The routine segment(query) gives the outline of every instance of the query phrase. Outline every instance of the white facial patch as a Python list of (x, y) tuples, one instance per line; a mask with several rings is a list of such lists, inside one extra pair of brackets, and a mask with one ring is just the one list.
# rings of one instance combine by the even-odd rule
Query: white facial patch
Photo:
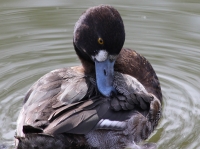
[(93, 59), (95, 59), (100, 62), (105, 61), (108, 57), (108, 52), (105, 50), (100, 50), (97, 55), (93, 56)]

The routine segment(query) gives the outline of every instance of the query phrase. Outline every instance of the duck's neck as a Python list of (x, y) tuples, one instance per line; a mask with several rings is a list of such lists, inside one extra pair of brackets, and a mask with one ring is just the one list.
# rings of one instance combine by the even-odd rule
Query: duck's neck
[(123, 48), (120, 53), (115, 63), (115, 71), (116, 71), (133, 76), (134, 77), (144, 86), (149, 93), (152, 93), (157, 96), (158, 99), (162, 100), (162, 94), (160, 84), (157, 76), (153, 68), (147, 59), (139, 54), (135, 51), (129, 49), (125, 49)]

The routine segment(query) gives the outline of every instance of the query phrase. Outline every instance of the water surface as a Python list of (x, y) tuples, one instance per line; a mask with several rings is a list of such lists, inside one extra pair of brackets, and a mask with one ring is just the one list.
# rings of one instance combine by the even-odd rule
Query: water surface
[(13, 136), (15, 135), (16, 123), (17, 118), (22, 105), (22, 101), (25, 94), (32, 84), (43, 75), (53, 69), (72, 66), (81, 64), (80, 63), (74, 52), (72, 43), (73, 31), (73, 26), (83, 11), (89, 7), (101, 4), (102, 3), (111, 5), (118, 9), (124, 21), (126, 32), (126, 39), (124, 47), (128, 47), (133, 49), (145, 56), (152, 64), (160, 80), (164, 98), (163, 109), (163, 117), (154, 133), (147, 141), (157, 143), (159, 149), (198, 149), (200, 145), (200, 101), (200, 76), (199, 78), (200, 70), (200, 2), (183, 0), (165, 1), (154, 1), (128, 0), (123, 2), (118, 0), (96, 1), (65, 1), (60, 0), (56, 1), (52, 0), (45, 1), (24, 1), (26, 0), (10, 1), (2, 0), (0, 3), (0, 127), (0, 142), (13, 146)]

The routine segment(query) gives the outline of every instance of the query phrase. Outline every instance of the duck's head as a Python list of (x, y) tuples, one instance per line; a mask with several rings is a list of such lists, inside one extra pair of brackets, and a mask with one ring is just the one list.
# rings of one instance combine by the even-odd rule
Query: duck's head
[[(99, 6), (90, 8), (84, 12), (75, 25), (74, 32), (74, 38), (73, 40), (75, 49), (77, 54), (82, 61), (81, 63), (86, 62), (94, 65), (95, 69), (96, 76), (97, 86), (100, 92), (105, 96), (110, 96), (114, 90), (113, 86), (114, 70), (114, 64), (116, 59), (118, 55), (121, 50), (124, 43), (125, 37), (124, 25), (121, 16), (117, 10), (110, 6), (101, 5)], [(88, 66), (83, 66), (86, 67)]]

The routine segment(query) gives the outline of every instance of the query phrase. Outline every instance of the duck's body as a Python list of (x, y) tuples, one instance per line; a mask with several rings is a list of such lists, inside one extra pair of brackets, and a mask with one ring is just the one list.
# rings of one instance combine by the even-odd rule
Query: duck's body
[[(24, 100), (24, 104), (18, 120), (17, 129), (18, 149), (30, 148), (39, 148), (43, 149), (58, 148), (64, 149), (69, 148), (99, 148), (104, 149), (108, 148), (119, 149), (134, 142), (137, 143), (147, 138), (154, 129), (160, 119), (162, 95), (159, 82), (154, 70), (148, 61), (143, 57), (139, 55), (134, 51), (127, 49), (121, 49), (123, 43), (120, 39), (124, 40), (124, 34), (123, 23), (117, 11), (113, 8), (109, 6), (100, 6), (89, 9), (85, 12), (76, 24), (74, 34), (74, 43), (75, 49), (83, 65), (74, 67), (55, 70), (47, 74), (37, 81), (30, 89), (26, 95)], [(92, 24), (96, 30), (102, 31), (106, 24), (110, 24), (106, 33), (99, 32), (94, 34), (89, 26)], [(102, 25), (96, 25), (100, 20), (105, 19), (104, 17), (108, 18), (107, 22)], [(83, 40), (85, 32), (90, 40), (85, 42)], [(107, 35), (112, 35), (114, 42), (106, 38)], [(93, 18), (97, 12), (99, 15), (96, 22)], [(98, 45), (93, 43), (96, 35), (98, 40)], [(112, 28), (116, 29), (120, 32), (115, 33), (111, 32)]]

